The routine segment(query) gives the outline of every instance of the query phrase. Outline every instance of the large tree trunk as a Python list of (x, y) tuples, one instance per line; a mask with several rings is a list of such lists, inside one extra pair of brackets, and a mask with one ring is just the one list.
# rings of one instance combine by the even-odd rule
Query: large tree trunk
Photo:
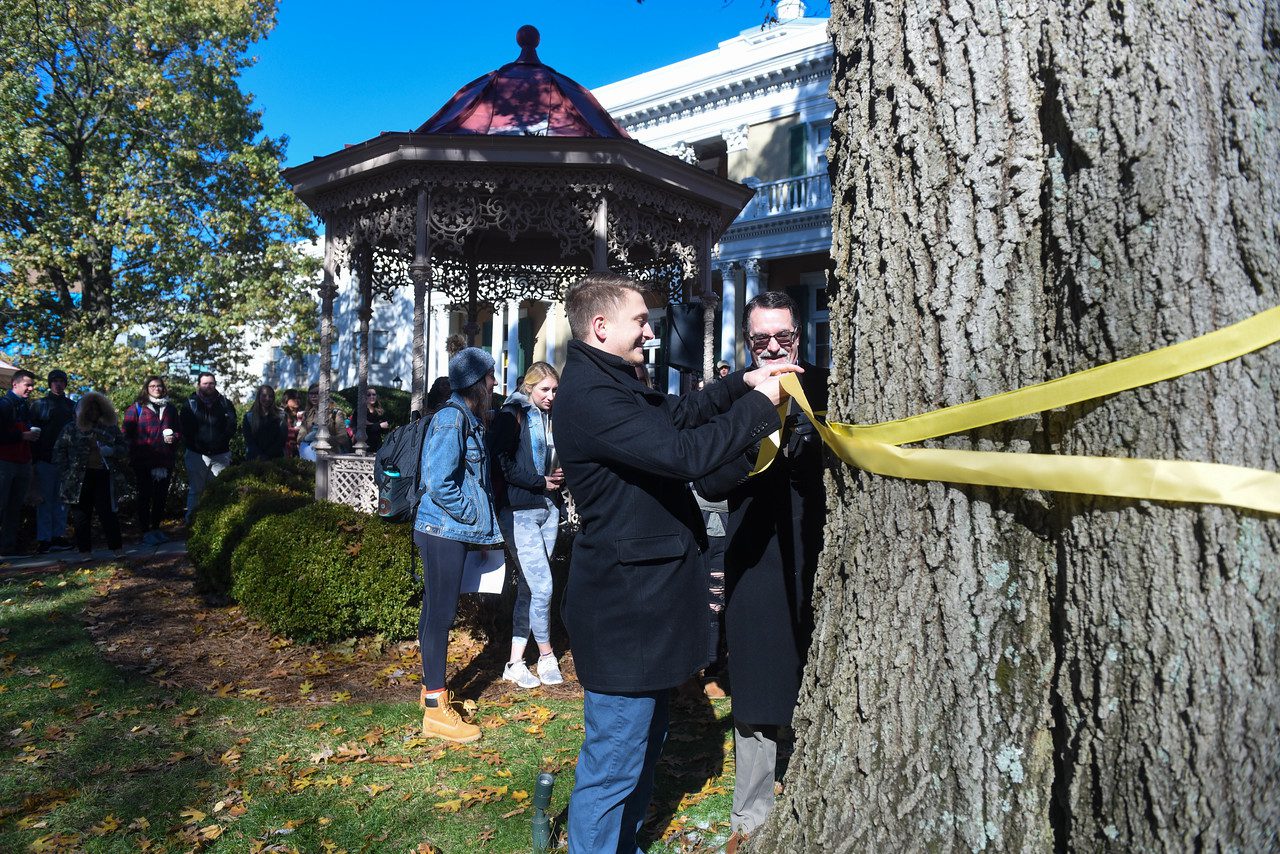
[[(836, 495), (817, 583), (817, 628), (797, 717), (798, 745), (774, 819), (753, 841), (754, 851), (1269, 849), (1280, 827), (1280, 608), (1275, 571), (1280, 564), (1280, 519), (1222, 508), (1122, 501), (891, 480), (841, 469), (830, 484)], [(834, 199), (833, 419), (866, 422), (902, 417), (1133, 355), (1232, 323), (1280, 301), (1279, 20), (1263, 3), (1010, 2), (951, 4), (833, 2), (836, 55), (832, 162)], [(941, 441), (945, 447), (1209, 460), (1280, 469), (1280, 345), (1228, 364), (1154, 387)]]

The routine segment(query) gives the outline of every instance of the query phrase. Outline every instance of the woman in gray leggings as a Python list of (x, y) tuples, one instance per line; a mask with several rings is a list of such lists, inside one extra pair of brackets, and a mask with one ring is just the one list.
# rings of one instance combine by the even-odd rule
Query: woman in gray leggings
[[(551, 425), (551, 411), (559, 384), (558, 373), (547, 362), (535, 362), (526, 372), (521, 387), (508, 398), (494, 420), (490, 436), (491, 453), (503, 478), (495, 480), (495, 499), (500, 527), (521, 575), (513, 617), (513, 637), (509, 660), (503, 670), (503, 678), (525, 688), (562, 683), (563, 679), (550, 642), (549, 617), (552, 588), (550, 557), (554, 550), (560, 515), (556, 497), (563, 482), (563, 472), (557, 467)], [(530, 631), (540, 651), (534, 675), (525, 664), (524, 656)]]

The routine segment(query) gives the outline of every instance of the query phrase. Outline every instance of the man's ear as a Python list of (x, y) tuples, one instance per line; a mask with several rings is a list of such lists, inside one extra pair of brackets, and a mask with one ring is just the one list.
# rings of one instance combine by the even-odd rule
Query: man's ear
[(608, 319), (603, 315), (595, 315), (591, 321), (591, 331), (595, 341), (602, 343), (607, 339)]

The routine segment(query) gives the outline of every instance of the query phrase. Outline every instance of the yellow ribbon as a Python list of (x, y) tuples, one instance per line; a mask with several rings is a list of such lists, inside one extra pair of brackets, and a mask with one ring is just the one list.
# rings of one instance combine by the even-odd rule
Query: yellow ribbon
[[(1280, 515), (1280, 474), (1243, 467), (1202, 462), (928, 449), (901, 449), (897, 445), (925, 440), (1088, 400), (1176, 377), (1218, 364), (1280, 341), (1280, 309), (1279, 305), (1236, 324), (1184, 342), (1024, 388), (906, 418), (872, 425), (857, 425), (822, 421), (813, 411), (795, 374), (784, 375), (781, 383), (814, 424), (824, 441), (846, 462), (873, 473), (893, 477), (1153, 500), (1224, 504)], [(780, 430), (763, 442), (753, 475), (766, 470), (778, 453)]]

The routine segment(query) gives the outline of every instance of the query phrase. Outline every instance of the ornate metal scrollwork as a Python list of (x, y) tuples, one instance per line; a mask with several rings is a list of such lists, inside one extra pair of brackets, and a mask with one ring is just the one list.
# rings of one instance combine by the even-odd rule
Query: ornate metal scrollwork
[(315, 205), (325, 220), (339, 265), (350, 266), (352, 249), (363, 242), (375, 247), (375, 290), (385, 297), (409, 278), (403, 260), (413, 255), (416, 188), (425, 185), (431, 189), (430, 240), (435, 254), (462, 254), (469, 236), (487, 230), (503, 232), (511, 241), (528, 232), (548, 233), (557, 240), (562, 258), (582, 258), (591, 250), (595, 207), (602, 194), (609, 199), (609, 251), (618, 264), (626, 267), (642, 259), (672, 257), (681, 263), (685, 277), (695, 277), (698, 264), (696, 248), (702, 229), (718, 224), (719, 212), (710, 206), (665, 192), (649, 184), (599, 168), (560, 169), (462, 164), (449, 166), (417, 166), (355, 182), (322, 196)]

